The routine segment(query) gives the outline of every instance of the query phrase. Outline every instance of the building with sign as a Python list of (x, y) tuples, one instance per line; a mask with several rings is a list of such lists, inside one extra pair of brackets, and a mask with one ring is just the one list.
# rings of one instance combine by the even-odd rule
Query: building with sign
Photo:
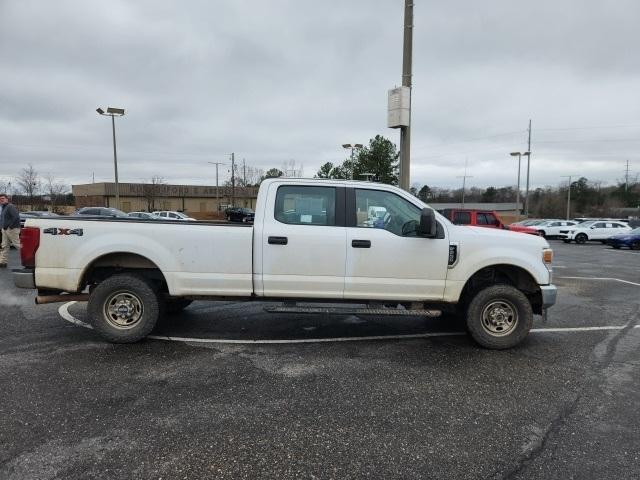
[[(192, 185), (151, 184), (119, 183), (120, 209), (126, 212), (167, 210), (182, 211), (195, 218), (205, 218), (213, 216), (231, 205), (255, 209), (258, 187), (223, 187)], [(115, 199), (115, 183), (93, 183), (71, 186), (77, 208), (88, 207), (111, 207), (118, 208)]]

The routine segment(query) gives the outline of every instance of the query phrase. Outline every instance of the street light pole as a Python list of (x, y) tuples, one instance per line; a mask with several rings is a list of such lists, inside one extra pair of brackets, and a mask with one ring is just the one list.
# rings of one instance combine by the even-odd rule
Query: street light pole
[(560, 176), (563, 178), (568, 178), (568, 188), (567, 205), (566, 220), (570, 220), (570, 212), (571, 192), (571, 183), (572, 175), (568, 175), (570, 176)]
[(351, 149), (350, 160), (350, 179), (353, 180), (354, 160), (354, 151), (357, 147), (357, 149), (363, 149), (363, 144), (359, 144), (355, 143), (357, 144), (342, 144), (342, 147), (346, 149)]
[(110, 116), (112, 121), (112, 132), (113, 142), (114, 162), (115, 184), (115, 196), (116, 208), (120, 209), (119, 190), (118, 168), (117, 163), (117, 148), (116, 144), (115, 121), (115, 116), (124, 116), (125, 110), (121, 108), (108, 107), (106, 114), (102, 108), (96, 108), (97, 113), (104, 116)]
[(520, 199), (520, 188), (521, 166), (521, 152), (511, 152), (509, 155), (518, 157), (518, 170), (517, 179), (516, 202), (516, 221), (519, 221), (520, 213), (520, 209), (519, 205)]
[(219, 183), (218, 166), (220, 165), (224, 165), (224, 163), (222, 162), (207, 162), (210, 164), (214, 164), (216, 167), (216, 208), (219, 212), (220, 211), (219, 200)]

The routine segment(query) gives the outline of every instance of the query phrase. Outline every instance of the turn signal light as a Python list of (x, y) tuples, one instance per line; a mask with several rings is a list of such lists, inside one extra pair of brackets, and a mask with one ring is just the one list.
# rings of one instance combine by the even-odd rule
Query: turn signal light
[(551, 264), (553, 261), (553, 250), (551, 249), (545, 249), (544, 248), (542, 258), (543, 256), (543, 262), (546, 264)]

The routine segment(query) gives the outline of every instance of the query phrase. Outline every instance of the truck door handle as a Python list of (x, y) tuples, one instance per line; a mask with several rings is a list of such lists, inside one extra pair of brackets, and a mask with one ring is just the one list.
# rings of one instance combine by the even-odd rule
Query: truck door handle
[(353, 248), (370, 248), (371, 246), (371, 241), (369, 240), (352, 240), (352, 244), (351, 242)]
[(287, 245), (288, 243), (288, 239), (287, 237), (283, 237), (269, 236), (268, 239), (268, 244), (277, 245)]

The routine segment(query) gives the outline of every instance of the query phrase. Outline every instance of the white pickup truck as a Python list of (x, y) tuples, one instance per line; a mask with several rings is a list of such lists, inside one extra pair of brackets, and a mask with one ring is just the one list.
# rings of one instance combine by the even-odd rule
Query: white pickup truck
[[(48, 217), (28, 219), (22, 233), (22, 269), (13, 271), (15, 285), (38, 290), (37, 303), (87, 300), (89, 317), (96, 331), (110, 342), (136, 342), (149, 334), (162, 314), (184, 308), (193, 300), (235, 299), (239, 301), (274, 300), (286, 302), (279, 312), (306, 310), (295, 302), (340, 303), (363, 312), (437, 315), (447, 311), (464, 315), (469, 333), (479, 345), (489, 348), (509, 348), (521, 342), (530, 330), (534, 314), (542, 314), (556, 301), (556, 288), (552, 283), (552, 250), (543, 238), (514, 232), (454, 225), (415, 197), (397, 187), (375, 183), (278, 178), (266, 180), (260, 185), (254, 225), (71, 217)], [(383, 217), (369, 218), (371, 211), (387, 211)]]

